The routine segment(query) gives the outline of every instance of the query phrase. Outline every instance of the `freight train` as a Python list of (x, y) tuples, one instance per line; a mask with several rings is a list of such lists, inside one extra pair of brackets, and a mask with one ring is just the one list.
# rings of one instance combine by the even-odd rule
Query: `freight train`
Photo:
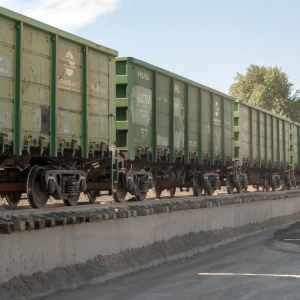
[[(239, 193), (247, 190), (249, 185), (269, 191), (282, 187), (288, 189), (297, 184), (292, 170), (297, 169), (299, 153), (297, 148), (299, 139), (299, 128), (289, 120), (243, 101), (238, 101), (229, 96), (172, 73), (139, 60), (130, 58), (116, 58), (116, 105), (118, 162), (121, 163), (119, 187), (121, 192), (113, 197), (118, 201), (123, 201), (127, 191), (139, 199), (143, 199), (149, 189), (153, 186), (157, 197), (160, 197), (162, 190), (167, 189), (173, 195), (176, 188), (185, 189), (192, 188), (194, 196), (201, 195), (203, 191), (209, 196), (222, 186), (226, 186), (227, 192), (231, 193), (235, 190)], [(290, 131), (294, 127), (293, 136), (295, 140), (291, 142)], [(295, 164), (293, 167), (290, 159), (294, 159)]]
[(150, 188), (154, 189), (158, 199), (166, 188), (172, 197), (178, 189), (192, 189), (195, 197), (204, 193), (211, 195), (222, 186), (226, 186), (228, 193), (246, 191), (249, 185), (266, 190), (275, 190), (281, 187), (289, 189), (298, 185), (300, 125), (274, 114), (170, 72), (133, 58), (117, 58), (118, 52), (102, 46), (0, 7), (0, 196), (5, 198), (10, 205), (17, 205), (23, 193), (27, 193), (29, 204), (35, 208), (41, 208), (46, 204), (50, 196), (71, 206), (76, 205), (81, 193), (85, 193), (91, 203), (105, 191), (112, 196), (116, 202), (123, 202), (128, 192), (138, 200), (144, 200)]

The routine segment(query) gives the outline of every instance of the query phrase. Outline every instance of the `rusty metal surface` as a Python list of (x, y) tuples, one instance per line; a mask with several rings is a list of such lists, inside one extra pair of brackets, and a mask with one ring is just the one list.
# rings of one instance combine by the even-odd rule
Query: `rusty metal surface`
[(5, 192), (9, 193), (18, 192), (26, 193), (27, 192), (26, 183), (1, 183), (0, 186), (0, 193), (5, 193)]

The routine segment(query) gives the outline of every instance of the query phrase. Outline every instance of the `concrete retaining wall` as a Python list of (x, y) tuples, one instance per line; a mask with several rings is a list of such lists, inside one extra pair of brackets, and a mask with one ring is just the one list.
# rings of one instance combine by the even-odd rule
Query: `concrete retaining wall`
[[(11, 234), (0, 234), (0, 277), (1, 283), (6, 282), (15, 276), (24, 275), (31, 275), (36, 272), (47, 272), (54, 269), (84, 263), (101, 255), (105, 256), (118, 253), (125, 250), (143, 247), (158, 241), (168, 240), (176, 236), (181, 236), (193, 232), (208, 231), (222, 229), (226, 227), (232, 228), (269, 220), (273, 218), (295, 214), (300, 211), (300, 194), (290, 192), (289, 194), (279, 193), (273, 195), (232, 196), (229, 205), (226, 197), (200, 198), (191, 198), (182, 202), (166, 201), (162, 204), (154, 203), (118, 207), (113, 209), (116, 213), (114, 218), (103, 221), (99, 218), (94, 222), (68, 225), (64, 226), (46, 227), (42, 230), (24, 230)], [(159, 210), (154, 209), (155, 204), (160, 206)], [(126, 214), (128, 210), (136, 213)], [(166, 213), (155, 213), (157, 211)]]

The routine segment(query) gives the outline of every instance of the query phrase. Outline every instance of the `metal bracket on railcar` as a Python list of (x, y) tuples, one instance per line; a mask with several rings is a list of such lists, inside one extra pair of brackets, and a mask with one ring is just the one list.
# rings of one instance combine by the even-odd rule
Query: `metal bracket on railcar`
[(167, 149), (162, 149), (158, 148), (157, 151), (157, 160), (160, 161), (168, 161), (169, 155), (169, 150)]
[(1, 132), (0, 133), (0, 141), (1, 149), (0, 153), (3, 154), (5, 152), (6, 148), (8, 148), (11, 143), (11, 142), (8, 141), (8, 134)]
[(24, 135), (24, 139), (22, 145), (22, 151), (24, 151), (29, 155), (42, 155), (49, 147), (49, 145), (45, 137), (41, 136), (34, 136), (30, 134), (28, 135)]
[(192, 163), (197, 163), (198, 159), (198, 152), (196, 151), (192, 152), (189, 152), (189, 162)]

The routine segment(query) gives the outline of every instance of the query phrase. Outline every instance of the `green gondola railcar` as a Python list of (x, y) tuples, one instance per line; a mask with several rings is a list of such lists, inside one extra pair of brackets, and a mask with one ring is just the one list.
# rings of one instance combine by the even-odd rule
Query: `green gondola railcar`
[[(92, 181), (103, 180), (103, 185), (93, 184), (92, 190), (88, 188), (86, 192), (92, 202), (100, 189), (113, 189), (106, 184), (108, 180), (105, 168), (100, 170), (100, 165), (108, 166), (112, 164), (109, 153), (115, 146), (115, 75), (115, 59), (117, 52), (76, 36), (0, 7), (0, 194), (6, 197), (9, 203), (16, 205), (20, 198), (21, 193), (27, 192), (29, 201), (34, 208), (43, 206), (51, 194), (56, 199), (63, 199), (69, 206), (77, 203), (80, 191), (86, 190), (86, 182), (94, 173)], [(95, 159), (95, 164), (86, 164)]]
[(235, 101), (235, 112), (234, 116), (235, 122), (235, 159), (243, 172), (247, 174), (249, 184), (257, 187), (261, 186), (268, 191), (271, 187), (273, 191), (278, 188), (283, 184), (284, 187), (291, 188), (291, 182), (290, 147), (290, 129), (291, 121), (285, 118), (242, 100)]
[(233, 168), (233, 129), (234, 99), (227, 95), (175, 74), (131, 57), (116, 59), (116, 66), (117, 146), (120, 156), (121, 167), (119, 189), (114, 198), (118, 201), (123, 201), (127, 192), (131, 193), (139, 200), (144, 199), (149, 189), (154, 185), (157, 196), (159, 197), (163, 189), (168, 189), (173, 196), (176, 187), (185, 188), (193, 187), (195, 194), (200, 194), (203, 188), (209, 195), (222, 185), (226, 185), (226, 178), (230, 192), (236, 186), (240, 189), (239, 183), (234, 176)]
[(290, 154), (290, 161), (292, 168), (293, 172), (292, 183), (293, 186), (298, 186), (299, 188), (300, 182), (300, 124), (296, 122), (292, 122), (291, 125), (291, 129), (290, 133), (291, 137)]

